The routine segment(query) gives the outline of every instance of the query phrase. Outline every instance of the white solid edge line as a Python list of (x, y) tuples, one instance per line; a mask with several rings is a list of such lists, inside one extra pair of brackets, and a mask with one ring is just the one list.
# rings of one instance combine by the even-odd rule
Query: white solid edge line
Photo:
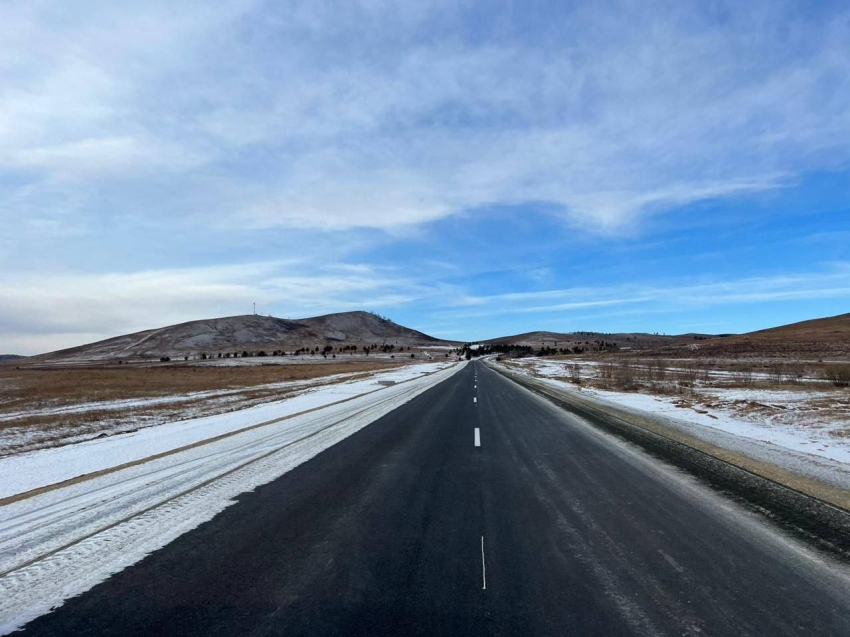
[(480, 441), (480, 432), (479, 428), (475, 428), (474, 431), (474, 445), (475, 447), (479, 447), (481, 446)]
[(482, 568), (482, 590), (486, 590), (486, 566), (484, 548), (484, 536), (481, 536), (481, 546)]

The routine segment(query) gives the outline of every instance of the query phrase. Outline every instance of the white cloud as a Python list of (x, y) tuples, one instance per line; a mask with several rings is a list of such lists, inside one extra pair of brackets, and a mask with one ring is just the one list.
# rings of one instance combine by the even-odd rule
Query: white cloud
[[(211, 10), (206, 3), (144, 3), (130, 7), (86, 2), (64, 12), (61, 6), (22, 4), (8, 8), (0, 46), (0, 165), (30, 172), (20, 196), (38, 199), (40, 188), (55, 188), (56, 180), (76, 180), (73, 189), (131, 177), (141, 186), (157, 172), (177, 183), (163, 207), (188, 210), (203, 205), (208, 215), (255, 227), (284, 226), (327, 230), (360, 226), (389, 228), (420, 223), (486, 205), (537, 201), (555, 204), (567, 221), (615, 233), (650, 215), (703, 199), (729, 197), (779, 186), (809, 171), (846, 165), (850, 158), (850, 58), (848, 17), (837, 12), (801, 19), (791, 5), (736, 3), (710, 9), (700, 3), (632, 2), (593, 3), (560, 17), (525, 14), (526, 34), (491, 9), (424, 3), (294, 3), (270, 5), (234, 2)], [(242, 188), (242, 198), (220, 197), (196, 190), (200, 182), (229, 193)]]
[(48, 146), (20, 149), (0, 158), (0, 163), (12, 168), (43, 171), (50, 174), (55, 181), (74, 181), (74, 187), (79, 187), (79, 181), (89, 178), (100, 179), (129, 174), (137, 175), (160, 171), (165, 167), (171, 170), (180, 170), (195, 165), (199, 160), (166, 143), (151, 145), (150, 140), (140, 140), (129, 137), (109, 137), (105, 138), (90, 138), (79, 141)]
[[(850, 299), (850, 263), (837, 262), (824, 265), (822, 269), (796, 274), (777, 274), (700, 282), (682, 278), (658, 284), (636, 283), (555, 289), (531, 292), (521, 292), (484, 296), (467, 296), (454, 304), (456, 308), (437, 314), (446, 318), (467, 319), (497, 315), (511, 315), (536, 314), (542, 316), (560, 314), (569, 318), (575, 310), (597, 307), (621, 308), (617, 312), (627, 312), (629, 307), (637, 307), (635, 311), (679, 312), (725, 306), (759, 304), (767, 302), (834, 299)], [(464, 306), (476, 309), (469, 311)]]
[(259, 313), (293, 318), (354, 309), (397, 307), (431, 293), (428, 289), (416, 283), (377, 272), (368, 266), (327, 263), (320, 267), (308, 266), (297, 260), (234, 265), (119, 273), (83, 273), (30, 275), (0, 284), (0, 352), (35, 354), (50, 348), (68, 347), (121, 334), (198, 319), (250, 313), (255, 302)]

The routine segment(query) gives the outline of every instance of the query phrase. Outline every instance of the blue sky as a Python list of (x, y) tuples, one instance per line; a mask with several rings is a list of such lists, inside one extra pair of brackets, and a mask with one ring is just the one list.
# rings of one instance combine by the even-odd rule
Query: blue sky
[(0, 352), (30, 354), (186, 320), (259, 311), (292, 318), (353, 309), (370, 309), (437, 336), (466, 340), (539, 329), (666, 332), (741, 332), (850, 310), (850, 8), (839, 2), (388, 2), (82, 2), (5, 2), (0, 13)]

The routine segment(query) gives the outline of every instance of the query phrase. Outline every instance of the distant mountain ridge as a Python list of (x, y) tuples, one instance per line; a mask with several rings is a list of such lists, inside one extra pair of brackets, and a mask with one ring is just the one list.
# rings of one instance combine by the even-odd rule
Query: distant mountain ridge
[[(255, 315), (248, 315), (193, 321), (116, 337), (89, 344), (32, 357), (0, 355), (0, 361), (25, 360), (27, 364), (157, 359), (163, 356), (176, 357), (256, 350), (293, 352), (297, 348), (351, 345), (391, 344), (397, 347), (458, 346), (458, 342), (441, 340), (368, 312), (356, 311), (292, 320)], [(534, 348), (572, 349), (577, 347), (589, 352), (605, 350), (632, 351), (661, 356), (739, 356), (750, 357), (762, 355), (821, 358), (850, 358), (850, 313), (735, 335), (684, 334), (671, 336), (645, 333), (560, 332), (536, 331), (478, 341), (484, 344), (499, 345), (512, 344)]]
[(699, 352), (701, 356), (731, 356), (752, 358), (767, 355), (790, 359), (847, 359), (850, 355), (850, 312), (834, 316), (807, 320), (800, 322), (712, 340), (700, 345)]
[(616, 344), (618, 349), (649, 349), (677, 344), (689, 344), (718, 337), (711, 335), (690, 333), (681, 335), (665, 335), (642, 333), (613, 333), (591, 332), (582, 331), (565, 333), (546, 331), (535, 331), (515, 335), (494, 338), (481, 342), (492, 345), (512, 345), (529, 346), (533, 348), (549, 347), (554, 348), (568, 348), (585, 346), (599, 343)]
[(342, 345), (391, 344), (401, 347), (453, 344), (400, 325), (368, 312), (356, 311), (292, 320), (256, 315), (246, 315), (193, 321), (116, 337), (93, 343), (32, 357), (33, 361), (49, 363), (60, 362), (154, 359), (165, 356), (174, 357), (204, 353), (215, 355), (219, 352), (241, 352), (245, 350), (290, 351), (303, 347), (322, 347), (326, 345)]
[(614, 333), (582, 332), (562, 333), (546, 331), (537, 331), (480, 341), (485, 344), (530, 346), (536, 350), (545, 347), (554, 349), (580, 347), (585, 351), (597, 351), (604, 348), (597, 346), (596, 342), (616, 343), (618, 351), (631, 350), (651, 355), (695, 357), (726, 356), (751, 358), (766, 357), (844, 359), (850, 356), (850, 312), (839, 315), (814, 319), (740, 334), (728, 334), (712, 335), (691, 333), (673, 336), (642, 333)]

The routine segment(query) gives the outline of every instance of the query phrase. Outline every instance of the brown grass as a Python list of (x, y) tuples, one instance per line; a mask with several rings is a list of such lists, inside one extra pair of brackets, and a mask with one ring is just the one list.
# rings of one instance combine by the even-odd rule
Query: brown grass
[[(0, 416), (14, 416), (0, 422), (0, 430), (30, 431), (26, 444), (9, 442), (0, 449), (0, 456), (25, 448), (47, 446), (73, 436), (94, 437), (105, 431), (114, 432), (127, 431), (159, 423), (231, 411), (286, 396), (288, 389), (268, 385), (294, 381), (312, 381), (321, 385), (323, 378), (338, 374), (353, 374), (352, 379), (399, 365), (388, 361), (349, 361), (329, 363), (223, 367), (182, 365), (32, 369), (0, 368)], [(56, 414), (31, 413), (35, 410), (70, 407), (93, 402), (154, 398), (174, 395), (187, 397), (179, 402)], [(234, 389), (232, 394), (214, 399), (189, 395), (194, 393)]]
[(216, 390), (246, 388), (275, 383), (311, 379), (342, 373), (366, 372), (393, 367), (392, 363), (355, 361), (347, 363), (274, 365), (237, 367), (189, 366), (125, 367), (0, 370), (0, 414), (44, 405), (59, 406), (84, 402), (153, 397)]
[[(580, 380), (582, 386), (604, 390), (629, 391), (676, 398), (673, 404), (684, 411), (691, 411), (717, 420), (712, 410), (719, 409), (741, 418), (778, 426), (787, 425), (815, 430), (826, 428), (828, 436), (840, 439), (850, 438), (850, 391), (843, 385), (850, 372), (846, 364), (802, 363), (783, 361), (762, 362), (726, 360), (697, 360), (641, 359), (613, 354), (603, 357), (563, 357), (564, 371), (562, 377), (548, 376), (558, 380), (575, 383), (577, 361), (591, 361), (600, 363), (582, 368)], [(785, 402), (766, 393), (765, 402), (725, 395), (724, 390), (789, 391), (796, 396)], [(529, 369), (536, 376), (533, 365), (516, 360), (505, 362), (509, 367)], [(546, 360), (559, 360), (553, 356)]]
[(843, 388), (850, 387), (850, 365), (832, 365), (834, 366), (829, 366), (824, 369), (824, 377), (832, 383), (836, 387)]

